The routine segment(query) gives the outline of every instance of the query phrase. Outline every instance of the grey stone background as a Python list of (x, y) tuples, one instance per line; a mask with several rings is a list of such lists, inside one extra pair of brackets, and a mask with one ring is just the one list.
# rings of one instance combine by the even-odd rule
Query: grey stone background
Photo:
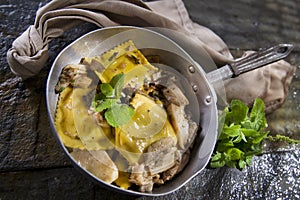
[[(34, 21), (36, 10), (46, 4), (47, 0), (29, 0), (25, 1), (11, 0), (0, 0), (0, 104), (1, 108), (0, 127), (0, 200), (23, 199), (146, 199), (300, 199), (300, 148), (296, 145), (266, 143), (264, 154), (254, 158), (253, 165), (242, 172), (234, 169), (225, 168), (212, 170), (206, 169), (181, 189), (169, 195), (155, 198), (145, 197), (135, 197), (116, 193), (101, 187), (84, 176), (74, 169), (63, 153), (51, 132), (46, 112), (45, 97), (45, 87), (48, 72), (54, 59), (63, 48), (81, 35), (97, 28), (93, 25), (85, 24), (73, 30), (54, 40), (50, 44), (50, 58), (44, 68), (39, 75), (30, 79), (23, 81), (11, 72), (6, 61), (6, 53), (15, 38), (19, 36)], [(286, 59), (297, 67), (297, 71), (294, 77), (288, 98), (283, 107), (268, 116), (269, 128), (272, 134), (280, 133), (300, 140), (300, 77), (300, 4), (299, 0), (268, 0), (264, 1), (254, 0), (228, 0), (224, 1), (212, 0), (183, 0), (193, 21), (210, 28), (218, 34), (228, 45), (235, 55), (240, 55), (245, 50), (251, 49), (256, 50), (262, 47), (267, 47), (280, 43), (291, 43), (295, 45), (294, 52)]]

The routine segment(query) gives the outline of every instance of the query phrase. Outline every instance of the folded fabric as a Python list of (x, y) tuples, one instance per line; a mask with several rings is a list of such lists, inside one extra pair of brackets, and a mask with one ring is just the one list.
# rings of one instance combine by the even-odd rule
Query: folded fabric
[(296, 68), (284, 60), (280, 60), (280, 61), (267, 65), (263, 67), (241, 75), (233, 79), (226, 80), (224, 84), (226, 91), (226, 96), (228, 103), (233, 99), (239, 99), (247, 104), (251, 106), (256, 98), (260, 98), (264, 100), (266, 107), (265, 112), (270, 113), (280, 107), (284, 102), (288, 94), (289, 86), (291, 83)]
[[(13, 42), (12, 47), (7, 54), (7, 59), (12, 71), (17, 75), (25, 79), (33, 76), (37, 74), (45, 64), (48, 58), (48, 43), (54, 38), (58, 37), (71, 28), (83, 22), (89, 22), (101, 27), (106, 27), (120, 25), (128, 25), (146, 27), (162, 27), (177, 31), (189, 36), (195, 52), (200, 49), (204, 49), (218, 66), (224, 65), (234, 61), (226, 44), (214, 32), (207, 28), (192, 22), (184, 5), (181, 0), (162, 0), (150, 2), (144, 2), (137, 0), (76, 0), (68, 1), (54, 0), (49, 3), (37, 11), (35, 23), (28, 28), (24, 33)], [(240, 98), (240, 88), (236, 86), (247, 86), (248, 98), (242, 99), (246, 102), (253, 102), (254, 98), (261, 97), (266, 103), (274, 108), (274, 101), (277, 107), (282, 104), (287, 94), (287, 89), (290, 84), (295, 67), (290, 66), (287, 62), (280, 62), (275, 64), (279, 70), (269, 69), (270, 67), (260, 69), (246, 74), (237, 79), (233, 79), (226, 82), (226, 92), (229, 99)], [(260, 78), (256, 78), (258, 73)], [(254, 85), (252, 81), (256, 81)]]

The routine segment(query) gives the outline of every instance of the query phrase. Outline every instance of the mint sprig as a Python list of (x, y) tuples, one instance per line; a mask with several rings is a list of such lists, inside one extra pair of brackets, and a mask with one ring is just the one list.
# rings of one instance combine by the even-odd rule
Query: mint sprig
[(109, 125), (113, 126), (114, 127), (119, 127), (127, 123), (132, 117), (134, 113), (134, 109), (128, 105), (120, 102), (121, 95), (122, 89), (124, 85), (125, 75), (123, 74), (118, 74), (113, 77), (109, 83), (101, 83), (99, 87), (99, 93), (96, 94), (92, 102), (92, 108), (93, 108), (95, 112), (103, 112), (105, 118)]
[(250, 111), (249, 107), (239, 100), (233, 100), (230, 105), (231, 106), (224, 109), (224, 114), (221, 118), (224, 122), (220, 136), (219, 136), (215, 150), (210, 162), (210, 167), (215, 168), (222, 167), (226, 165), (227, 166), (240, 169), (243, 169), (250, 165), (253, 156), (261, 154), (262, 150), (262, 142), (267, 136), (269, 132), (265, 130), (267, 123), (264, 112), (265, 106), (263, 101), (259, 98), (255, 100), (255, 101), (251, 110)]

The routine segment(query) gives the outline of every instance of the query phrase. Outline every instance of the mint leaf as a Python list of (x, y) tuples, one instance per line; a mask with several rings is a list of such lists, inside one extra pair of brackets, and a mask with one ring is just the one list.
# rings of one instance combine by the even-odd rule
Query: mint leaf
[(244, 103), (239, 100), (232, 100), (230, 105), (230, 109), (228, 109), (226, 114), (225, 121), (226, 124), (230, 124), (232, 123), (239, 124), (247, 118), (247, 116), (249, 109)]
[(246, 137), (258, 137), (262, 134), (261, 133), (253, 129), (246, 128), (242, 128), (241, 130), (242, 132), (245, 136)]
[(215, 161), (210, 163), (210, 166), (213, 168), (220, 168), (224, 166), (225, 166), (225, 161), (221, 160), (223, 161)]
[(231, 148), (235, 146), (232, 140), (230, 139), (226, 139), (228, 140), (219, 140), (218, 144), (217, 145), (217, 151), (221, 152), (225, 152), (228, 148)]
[(221, 153), (219, 152), (215, 152), (217, 153), (213, 156), (211, 160), (213, 161), (217, 161), (221, 159), (222, 157)]
[(240, 125), (235, 125), (231, 124), (230, 126), (224, 125), (222, 134), (219, 137), (219, 139), (223, 139), (228, 138), (238, 137), (240, 135), (241, 127)]
[[(109, 84), (110, 84), (114, 89), (116, 85), (121, 83), (121, 85), (125, 84), (124, 83), (124, 79), (125, 75), (121, 73), (116, 75), (111, 79)], [(119, 81), (120, 83), (118, 83)]]
[(243, 140), (245, 142), (247, 142), (247, 140), (244, 134), (242, 133), (244, 132), (239, 132), (240, 134), (236, 137), (234, 138), (233, 143), (239, 143)]
[(263, 129), (265, 128), (267, 123), (266, 120), (264, 110), (265, 110), (265, 106), (263, 100), (259, 99), (256, 99), (254, 103), (253, 107), (250, 114), (250, 119), (253, 124), (252, 128), (253, 128), (258, 131)]
[(245, 161), (246, 162), (248, 166), (250, 166), (252, 162), (252, 156), (246, 156)]
[(262, 142), (267, 136), (269, 133), (267, 130), (266, 132), (262, 132), (260, 135), (260, 136), (255, 137), (252, 142), (254, 144), (258, 144)]
[(116, 98), (120, 98), (121, 96), (121, 92), (124, 85), (125, 77), (125, 75), (121, 73), (122, 74), (118, 74), (114, 76), (111, 80), (109, 84), (114, 88), (114, 93), (116, 97)]
[(114, 90), (112, 86), (110, 84), (106, 83), (102, 83), (100, 86), (101, 93), (107, 97), (113, 97), (114, 95)]
[(239, 160), (238, 164), (239, 168), (244, 169), (246, 168), (247, 164), (247, 162), (243, 160)]
[(123, 74), (119, 74), (115, 76), (114, 76), (111, 81), (110, 83), (112, 86), (113, 88), (114, 86), (114, 91), (117, 98), (121, 98), (121, 92), (124, 85), (125, 77), (125, 75)]
[(216, 152), (212, 157), (210, 164), (211, 167), (214, 168), (219, 168), (225, 166), (225, 158), (224, 154), (220, 153), (221, 152)]
[(118, 99), (106, 99), (102, 100), (95, 102), (92, 103), (92, 106), (96, 112), (100, 112), (111, 107), (118, 102)]
[(230, 160), (240, 160), (242, 157), (244, 153), (239, 149), (237, 148), (229, 148), (226, 152), (226, 153), (230, 158)]
[(105, 112), (105, 117), (107, 121), (111, 126), (115, 127), (119, 127), (129, 122), (134, 114), (134, 109), (131, 107), (125, 104), (116, 104), (111, 107)]
[(106, 96), (100, 92), (101, 93), (95, 94), (95, 96), (93, 100), (93, 102), (96, 102), (97, 101), (106, 99)]

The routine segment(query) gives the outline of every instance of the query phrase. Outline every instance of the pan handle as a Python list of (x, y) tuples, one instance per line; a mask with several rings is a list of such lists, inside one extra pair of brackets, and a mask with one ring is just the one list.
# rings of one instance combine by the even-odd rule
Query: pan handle
[(208, 73), (206, 76), (210, 83), (214, 83), (218, 81), (224, 80), (229, 78), (233, 78), (238, 76), (243, 73), (256, 69), (263, 66), (279, 60), (285, 58), (291, 52), (293, 48), (293, 44), (280, 44), (264, 50), (261, 50), (250, 55), (244, 58), (238, 60), (230, 64), (224, 66), (218, 69)]

